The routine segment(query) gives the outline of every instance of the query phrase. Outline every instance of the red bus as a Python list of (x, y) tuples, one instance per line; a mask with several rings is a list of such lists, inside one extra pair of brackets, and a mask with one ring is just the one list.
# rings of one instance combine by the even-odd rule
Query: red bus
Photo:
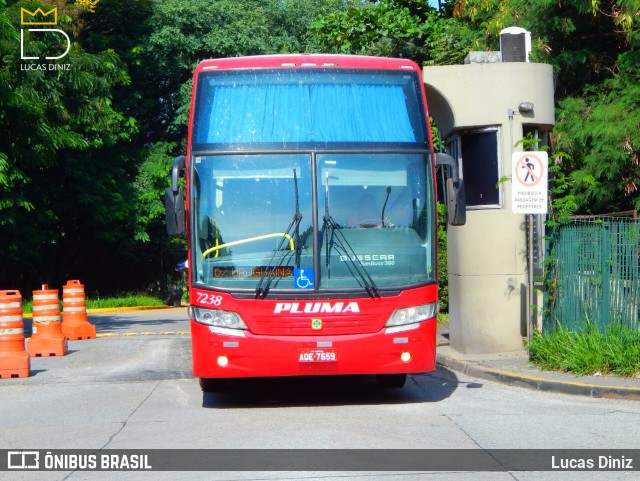
[[(402, 387), (408, 374), (434, 370), (437, 300), (435, 161), (451, 167), (447, 183), (450, 223), (464, 224), (464, 192), (453, 158), (433, 152), (424, 87), (419, 66), (409, 60), (337, 55), (276, 55), (202, 61), (195, 69), (186, 156), (176, 158), (172, 172), (172, 184), (165, 196), (169, 234), (187, 233), (189, 286), (193, 371), (204, 391), (213, 390), (227, 378), (276, 376), (374, 374), (382, 386)], [(177, 176), (186, 169), (186, 212)]]

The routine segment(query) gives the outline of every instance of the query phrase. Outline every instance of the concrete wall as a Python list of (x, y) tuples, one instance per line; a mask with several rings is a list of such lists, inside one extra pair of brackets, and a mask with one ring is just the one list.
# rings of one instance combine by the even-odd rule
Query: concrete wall
[[(534, 109), (532, 113), (515, 116), (516, 132), (522, 124), (529, 124), (553, 126), (555, 122), (553, 89), (553, 71), (550, 65), (542, 64), (509, 62), (511, 63), (476, 63), (464, 65), (427, 67), (423, 69), (430, 114), (437, 122), (443, 137), (449, 136), (454, 129), (476, 126), (501, 125), (507, 129), (508, 123), (507, 109), (511, 108), (517, 113), (519, 104), (526, 101), (534, 103)], [(520, 128), (519, 135), (513, 135), (518, 140), (522, 132)], [(511, 145), (505, 144), (510, 153)]]
[[(451, 345), (455, 350), (465, 353), (482, 353), (501, 352), (521, 349), (526, 324), (527, 302), (526, 288), (527, 270), (525, 216), (511, 213), (511, 182), (505, 182), (500, 185), (502, 204), (495, 208), (468, 209), (466, 226), (455, 227), (449, 226), (448, 247), (450, 334)], [(499, 126), (500, 158), (500, 176), (510, 176), (513, 144), (523, 137), (523, 125), (551, 128), (554, 123), (553, 73), (551, 66), (542, 64), (512, 63), (475, 63), (457, 66), (425, 67), (424, 72), (430, 114), (436, 122), (443, 137), (447, 138), (458, 131), (491, 126)], [(533, 102), (533, 112), (519, 112), (518, 107), (522, 102)]]

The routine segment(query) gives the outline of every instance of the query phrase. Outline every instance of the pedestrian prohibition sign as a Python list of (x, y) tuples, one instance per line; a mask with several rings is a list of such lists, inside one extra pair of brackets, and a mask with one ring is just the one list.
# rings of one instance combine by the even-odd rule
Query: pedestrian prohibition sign
[(514, 152), (512, 156), (512, 212), (522, 214), (547, 214), (548, 190), (548, 156), (546, 152), (540, 151), (533, 152)]

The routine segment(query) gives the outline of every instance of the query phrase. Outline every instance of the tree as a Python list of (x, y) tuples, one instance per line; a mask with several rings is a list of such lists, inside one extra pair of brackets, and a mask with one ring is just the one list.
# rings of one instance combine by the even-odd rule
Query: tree
[[(68, 55), (56, 61), (49, 60), (45, 63), (22, 60), (20, 54), (20, 7), (33, 11), (43, 5), (33, 2), (8, 5), (0, 0), (0, 57), (2, 61), (0, 72), (0, 175), (1, 202), (0, 207), (0, 282), (29, 291), (38, 282), (60, 282), (66, 275), (88, 271), (87, 265), (101, 258), (104, 243), (112, 243), (119, 239), (125, 223), (130, 186), (119, 181), (126, 177), (124, 159), (115, 158), (102, 162), (116, 144), (129, 138), (137, 127), (135, 121), (114, 108), (112, 100), (114, 88), (127, 85), (129, 78), (117, 54), (109, 50), (94, 54), (86, 52), (79, 41), (81, 18), (89, 9), (82, 3), (60, 6), (58, 27), (66, 30), (73, 41)], [(56, 35), (45, 34), (28, 40), (30, 56), (45, 57), (56, 45)], [(49, 64), (63, 68), (69, 65), (69, 70), (50, 69)]]
[(408, 58), (425, 65), (460, 63), (471, 46), (476, 44), (481, 35), (454, 18), (445, 18), (425, 1), (417, 0), (381, 0), (353, 4), (348, 10), (317, 18), (311, 25), (308, 41), (307, 50), (314, 51)]
[(564, 165), (565, 171), (581, 172), (594, 178), (596, 182), (576, 184), (572, 190), (582, 212), (599, 213), (636, 209), (640, 209), (640, 51), (635, 48), (619, 56), (617, 73), (599, 84), (586, 87), (583, 95), (562, 99), (559, 104), (557, 125), (555, 130), (556, 147), (569, 153), (574, 161)]
[(532, 32), (534, 60), (553, 64), (558, 75), (557, 96), (561, 98), (580, 93), (585, 85), (597, 83), (610, 76), (616, 69), (618, 56), (629, 48), (628, 36), (638, 21), (638, 0), (564, 0), (542, 0), (534, 2), (527, 0), (461, 0), (454, 3), (447, 2), (446, 9), (449, 15), (467, 22), (470, 27), (484, 31), (486, 48), (499, 50), (499, 34), (502, 29), (511, 26), (520, 26)]
[(570, 156), (559, 158), (560, 173), (573, 180), (565, 194), (577, 202), (577, 211), (583, 213), (598, 213), (640, 208), (640, 196), (637, 189), (640, 184), (640, 104), (638, 86), (640, 58), (640, 4), (635, 0), (568, 0), (564, 1), (548, 0), (533, 2), (526, 0), (460, 0), (446, 3), (445, 16), (459, 19), (470, 29), (484, 32), (485, 48), (499, 49), (499, 31), (511, 25), (523, 27), (532, 32), (533, 44), (532, 60), (552, 63), (556, 72), (557, 125), (554, 131), (555, 147)]

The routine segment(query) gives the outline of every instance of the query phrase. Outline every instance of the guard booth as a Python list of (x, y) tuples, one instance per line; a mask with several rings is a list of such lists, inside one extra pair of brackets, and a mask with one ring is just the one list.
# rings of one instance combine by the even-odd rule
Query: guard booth
[[(511, 169), (512, 153), (524, 149), (514, 145), (529, 133), (540, 140), (536, 150), (548, 143), (549, 134), (555, 122), (553, 71), (550, 65), (529, 62), (530, 33), (513, 28), (502, 32), (510, 38), (501, 44), (509, 46), (509, 53), (504, 56), (501, 52), (470, 52), (464, 65), (425, 67), (423, 72), (431, 116), (436, 122), (449, 154), (458, 160), (466, 188), (467, 211), (467, 225), (448, 228), (449, 329), (451, 347), (461, 353), (496, 353), (522, 349), (527, 330), (529, 307), (527, 288), (527, 234), (525, 215), (513, 213), (511, 207)], [(542, 218), (537, 215), (537, 236), (542, 237)]]

